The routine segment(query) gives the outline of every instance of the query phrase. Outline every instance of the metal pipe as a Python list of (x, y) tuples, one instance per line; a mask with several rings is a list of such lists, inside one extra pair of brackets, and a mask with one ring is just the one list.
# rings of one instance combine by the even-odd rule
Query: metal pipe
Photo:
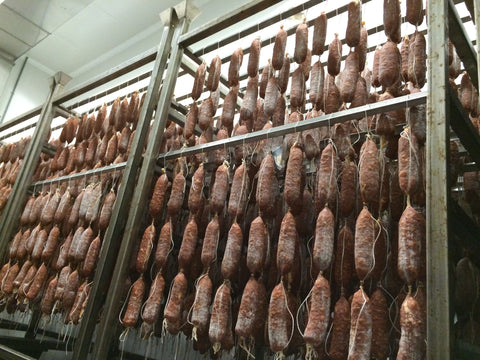
[(42, 147), (46, 142), (47, 135), (51, 126), (51, 121), (53, 117), (52, 101), (53, 97), (57, 94), (70, 79), (66, 74), (58, 73), (52, 79), (51, 90), (43, 107), (38, 124), (27, 147), (25, 155), (7, 203), (3, 212), (0, 223), (0, 258), (3, 258), (9, 241), (13, 232), (18, 225), (18, 219), (24, 204), (24, 200), (29, 186), (31, 182), (36, 166), (39, 160)]
[(105, 301), (105, 307), (98, 331), (93, 353), (94, 359), (103, 359), (107, 358), (110, 341), (114, 338), (115, 330), (119, 324), (118, 319), (121, 304), (118, 300), (124, 297), (124, 280), (126, 276), (130, 257), (143, 214), (143, 209), (150, 191), (150, 186), (155, 167), (156, 154), (160, 151), (161, 135), (164, 130), (168, 113), (168, 104), (170, 104), (183, 52), (178, 43), (179, 38), (188, 28), (189, 22), (187, 18), (183, 17), (179, 21), (173, 38), (168, 71), (163, 84), (154, 121), (149, 137), (147, 148), (144, 154), (142, 164), (126, 221), (125, 229), (120, 238), (122, 239), (120, 248), (118, 252), (110, 288)]
[(15, 81), (14, 85), (10, 93), (6, 104), (1, 117), (0, 118), (0, 124), (2, 124), (5, 120), (5, 116), (7, 113), (9, 107), (14, 95), (21, 77), (23, 73), (25, 67), (28, 60), (28, 57), (26, 56), (21, 66), (19, 73), (16, 78)]
[(427, 359), (450, 359), (452, 354), (451, 342), (452, 338), (451, 331), (450, 292), (448, 248), (449, 181), (447, 160), (449, 156), (449, 97), (447, 93), (448, 77), (448, 30), (447, 21), (453, 14), (449, 12), (447, 0), (428, 1), (428, 23), (429, 27), (428, 36), (429, 52), (427, 57), (428, 65), (428, 78), (426, 162), (426, 224), (427, 300)]
[[(169, 52), (174, 41), (174, 30), (176, 26), (176, 21), (173, 9), (169, 8), (162, 13), (163, 30), (157, 50), (158, 54), (154, 54), (155, 62), (147, 93), (140, 114), (131, 149), (118, 191), (110, 222), (103, 238), (102, 250), (95, 273), (88, 301), (79, 330), (72, 358), (74, 360), (81, 360), (86, 359), (91, 347), (93, 334), (97, 323), (97, 318), (105, 301), (105, 312), (112, 306), (104, 300), (111, 295), (111, 291), (106, 284), (110, 284), (111, 288), (119, 287), (112, 278), (115, 265), (121, 246), (119, 239), (122, 238), (128, 212), (124, 210), (129, 208), (136, 182), (138, 170), (141, 166), (143, 150), (153, 113), (157, 103), (157, 97), (166, 67)], [(111, 338), (102, 338), (101, 334), (103, 329), (112, 336), (114, 324), (110, 321), (107, 325), (104, 320), (101, 320), (95, 341), (93, 352), (104, 354), (100, 356), (94, 355), (94, 359), (106, 359)], [(170, 106), (166, 106), (167, 111)], [(113, 302), (119, 299), (115, 298)]]
[(225, 139), (172, 151), (161, 155), (157, 158), (157, 162), (161, 163), (181, 157), (188, 156), (198, 153), (207, 153), (213, 150), (220, 149), (280, 136), (315, 128), (321, 126), (327, 126), (384, 112), (395, 110), (404, 107), (414, 106), (426, 103), (427, 94), (424, 92), (420, 92), (363, 106), (305, 120), (295, 123), (291, 123), (280, 126), (232, 137)]

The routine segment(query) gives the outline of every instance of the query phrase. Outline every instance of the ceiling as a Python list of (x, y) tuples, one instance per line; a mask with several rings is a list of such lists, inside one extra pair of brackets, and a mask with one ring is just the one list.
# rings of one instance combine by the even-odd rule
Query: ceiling
[(145, 37), (161, 27), (158, 14), (165, 9), (176, 4), (179, 0), (66, 0), (7, 0), (0, 4), (0, 56), (12, 64), (19, 58), (26, 55), (37, 63), (54, 72), (61, 70), (73, 76), (93, 60), (106, 55), (113, 49), (127, 42), (132, 42), (136, 38)]

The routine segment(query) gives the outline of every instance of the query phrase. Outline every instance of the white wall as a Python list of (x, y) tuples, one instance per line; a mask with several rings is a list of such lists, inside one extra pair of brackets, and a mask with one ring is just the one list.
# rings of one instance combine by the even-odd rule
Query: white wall
[[(17, 116), (22, 114), (35, 107), (43, 104), (48, 94), (50, 87), (50, 81), (53, 71), (44, 67), (28, 57), (22, 72), (22, 66), (26, 58), (24, 57), (18, 59), (10, 72), (0, 99), (0, 117), (4, 112), (6, 107), (8, 106), (4, 119), (0, 119), (0, 121), (7, 121)], [(13, 89), (14, 93), (9, 105), (8, 100)], [(15, 88), (15, 83), (18, 78), (18, 82)]]

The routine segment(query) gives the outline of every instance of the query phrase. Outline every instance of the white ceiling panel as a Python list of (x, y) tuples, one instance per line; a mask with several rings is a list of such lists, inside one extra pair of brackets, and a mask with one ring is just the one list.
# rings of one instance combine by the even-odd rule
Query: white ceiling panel
[(65, 71), (67, 74), (74, 69), (77, 64), (78, 60), (81, 55), (81, 50), (74, 46), (72, 46), (70, 42), (58, 36), (54, 33), (29, 51), (28, 56), (40, 63), (55, 71)]
[(0, 45), (1, 43), (0, 49), (5, 52), (11, 55), (14, 59), (20, 56), (30, 48), (29, 46), (1, 29), (0, 30)]
[(7, 0), (2, 4), (20, 14), (25, 18), (44, 29), (48, 32), (51, 33), (61, 25), (80, 12), (88, 5), (94, 1), (92, 0), (18, 0)]
[(49, 34), (36, 25), (5, 6), (0, 6), (0, 26), (3, 30), (16, 37), (20, 40), (31, 46), (35, 45), (39, 41), (40, 41)]

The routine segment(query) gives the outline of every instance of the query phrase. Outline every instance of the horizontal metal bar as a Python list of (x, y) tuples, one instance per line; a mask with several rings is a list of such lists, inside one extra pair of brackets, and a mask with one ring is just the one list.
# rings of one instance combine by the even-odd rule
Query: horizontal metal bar
[(400, 108), (414, 106), (426, 103), (427, 96), (425, 92), (421, 92), (413, 94), (407, 95), (388, 100), (338, 112), (298, 122), (258, 131), (239, 136), (235, 136), (224, 140), (219, 140), (204, 144), (173, 151), (160, 155), (156, 160), (162, 162), (185, 156), (189, 156), (197, 153), (208, 152), (217, 149), (239, 145), (285, 135), (290, 133), (299, 132), (325, 125), (331, 125), (380, 113), (395, 110)]
[(62, 104), (72, 99), (109, 82), (110, 81), (134, 70), (155, 60), (158, 48), (154, 47), (139, 55), (134, 57), (119, 65), (98, 75), (85, 83), (78, 86), (54, 98), (53, 101), (54, 105)]
[[(256, 25), (241, 31), (237, 34), (231, 36), (219, 42), (198, 50), (194, 54), (198, 56), (202, 54), (217, 50), (218, 47), (224, 46), (241, 38), (259, 31), (259, 30), (280, 22), (284, 19), (299, 13), (304, 10), (319, 4), (326, 0), (314, 0), (294, 7), (281, 14), (276, 15), (259, 24), (259, 26)], [(348, 11), (348, 5), (345, 5), (326, 13), (328, 19), (332, 18)], [(261, 47), (274, 43), (276, 35), (261, 41)], [(291, 28), (286, 30), (288, 36), (294, 35), (296, 31), (296, 25)], [(242, 50), (244, 55), (249, 54), (250, 50), (250, 46)], [(222, 63), (230, 61), (231, 55), (222, 58)], [(308, 27), (312, 27), (314, 23), (315, 19), (312, 19), (307, 22)], [(377, 27), (379, 32), (384, 29), (383, 24)], [(362, 4), (365, 4), (373, 0), (363, 0)], [(328, 51), (328, 44), (325, 44), (324, 51)], [(346, 43), (346, 39), (342, 39), (342, 44)], [(372, 33), (368, 32), (370, 36)]]
[(42, 105), (36, 107), (27, 112), (1, 124), (0, 127), (0, 132), (2, 132), (25, 121), (34, 117), (40, 115), (41, 111), (43, 107), (43, 103)]
[[(259, 31), (283, 20), (299, 13), (307, 9), (317, 5), (325, 1), (326, 0), (312, 0), (296, 6), (297, 2), (292, 2), (293, 7), (279, 14), (274, 15), (261, 22), (228, 37), (196, 51), (195, 54), (197, 56), (217, 50), (220, 47), (222, 47), (236, 41), (240, 38), (244, 38)], [(338, 14), (347, 11), (347, 5), (345, 5), (332, 12), (328, 13), (327, 16), (329, 19), (337, 13)], [(262, 46), (267, 45), (273, 42), (276, 36), (272, 37), (261, 41)], [(296, 27), (287, 30), (288, 35), (291, 35), (295, 33)], [(230, 61), (231, 55), (228, 56), (222, 59), (222, 63)], [(249, 53), (250, 49), (248, 48), (243, 49), (245, 55)], [(314, 20), (308, 22), (309, 27), (313, 24)], [(368, 2), (372, 0), (364, 0), (363, 3)]]
[[(121, 84), (112, 87), (99, 93), (92, 97), (89, 97), (81, 101), (76, 102), (68, 107), (68, 109), (72, 109), (89, 103), (93, 100), (104, 97), (108, 95), (124, 88), (133, 84), (135, 84), (142, 80), (143, 80), (151, 76), (152, 71), (149, 71), (125, 82)], [(97, 111), (102, 105), (95, 108), (84, 112), (87, 113), (93, 111)], [(132, 92), (125, 95), (127, 97), (131, 96), (134, 93)], [(109, 102), (106, 104), (108, 105), (112, 104), (114, 100), (113, 100)], [(147, 86), (142, 89), (147, 89)]]
[(82, 178), (113, 171), (122, 170), (126, 167), (126, 162), (116, 164), (108, 165), (103, 167), (89, 170), (68, 175), (62, 176), (55, 178), (34, 182), (30, 185), (30, 189), (37, 187), (41, 187), (47, 185), (73, 180), (78, 178)]
[(35, 360), (34, 358), (27, 355), (19, 352), (4, 345), (0, 345), (0, 359), (9, 360)]
[(468, 35), (452, 0), (448, 0), (449, 11), (448, 12), (448, 23), (449, 37), (455, 48), (458, 55), (464, 64), (465, 68), (469, 75), (475, 87), (478, 89), (477, 59), (476, 54)]
[(447, 88), (450, 98), (450, 104), (451, 108), (450, 113), (450, 119), (449, 119), (451, 127), (457, 135), (462, 144), (468, 152), (472, 160), (480, 164), (480, 136), (477, 130), (473, 125), (467, 114), (450, 84), (447, 84)]
[(200, 27), (199, 28), (189, 32), (181, 37), (179, 41), (180, 46), (185, 48), (207, 37), (238, 23), (238, 22), (247, 18), (278, 3), (276, 0), (253, 0), (235, 10)]

